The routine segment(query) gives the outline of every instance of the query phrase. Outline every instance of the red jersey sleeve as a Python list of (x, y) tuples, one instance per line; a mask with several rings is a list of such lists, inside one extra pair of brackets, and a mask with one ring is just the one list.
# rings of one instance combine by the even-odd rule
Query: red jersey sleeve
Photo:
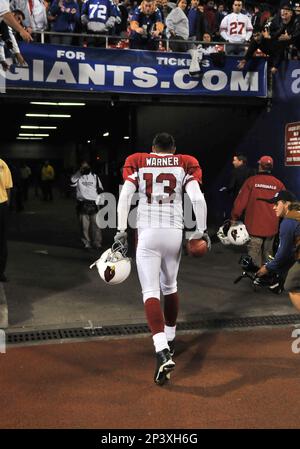
[(183, 182), (183, 186), (186, 186), (187, 183), (195, 179), (198, 183), (202, 184), (202, 170), (197, 159), (191, 156), (185, 155), (183, 157), (184, 168), (185, 170), (185, 177)]
[(137, 154), (133, 154), (128, 157), (127, 158), (123, 167), (123, 180), (132, 182), (137, 188), (138, 186), (138, 159)]

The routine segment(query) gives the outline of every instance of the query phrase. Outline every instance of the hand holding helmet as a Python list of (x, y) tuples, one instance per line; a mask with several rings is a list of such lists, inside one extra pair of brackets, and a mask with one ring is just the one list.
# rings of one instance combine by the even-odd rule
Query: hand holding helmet
[(114, 242), (120, 242), (123, 246), (127, 246), (127, 232), (125, 231), (118, 231), (115, 236), (114, 238)]

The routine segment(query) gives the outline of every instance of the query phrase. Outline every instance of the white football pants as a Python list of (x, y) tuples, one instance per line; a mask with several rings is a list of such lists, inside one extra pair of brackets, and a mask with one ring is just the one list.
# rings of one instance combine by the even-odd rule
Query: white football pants
[(143, 299), (144, 303), (147, 299), (152, 297), (160, 299), (160, 288), (165, 296), (177, 292), (177, 277), (181, 255), (182, 237), (182, 229), (154, 229), (148, 228), (146, 229), (139, 229), (138, 234), (138, 242), (136, 254), (136, 260), (139, 279), (142, 289)]

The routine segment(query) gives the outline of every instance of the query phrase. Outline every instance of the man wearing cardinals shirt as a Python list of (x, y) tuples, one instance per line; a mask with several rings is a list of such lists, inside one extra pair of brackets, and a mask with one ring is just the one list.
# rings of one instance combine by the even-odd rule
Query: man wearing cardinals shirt
[(275, 236), (278, 233), (279, 219), (274, 213), (272, 205), (264, 201), (258, 201), (259, 198), (270, 199), (278, 192), (285, 189), (284, 185), (280, 180), (273, 176), (271, 172), (273, 168), (273, 159), (269, 156), (262, 156), (258, 162), (259, 166), (257, 175), (248, 178), (244, 183), (234, 203), (231, 215), (231, 222), (235, 223), (242, 215), (245, 211), (245, 217), (244, 222), (250, 237), (247, 250), (252, 259), (254, 264), (259, 267), (265, 263), (269, 255), (273, 255), (273, 245)]
[[(170, 373), (176, 365), (173, 360), (175, 335), (179, 300), (177, 290), (177, 276), (181, 254), (183, 226), (183, 218), (182, 197), (184, 188), (192, 202), (197, 224), (197, 230), (191, 235), (190, 239), (196, 239), (205, 238), (210, 249), (210, 240), (206, 230), (207, 209), (205, 200), (199, 185), (202, 181), (202, 172), (198, 162), (195, 158), (187, 155), (175, 154), (176, 149), (174, 138), (165, 132), (155, 135), (150, 153), (135, 153), (127, 158), (123, 170), (124, 183), (120, 196), (118, 206), (118, 231), (114, 239), (127, 243), (127, 221), (131, 200), (134, 193), (138, 190), (139, 196), (139, 202), (137, 214), (138, 241), (136, 259), (139, 279), (141, 284), (146, 317), (152, 334), (156, 354), (157, 362), (154, 378), (156, 384), (163, 385), (170, 377)], [(160, 289), (164, 297), (164, 310), (162, 310), (160, 302)]]

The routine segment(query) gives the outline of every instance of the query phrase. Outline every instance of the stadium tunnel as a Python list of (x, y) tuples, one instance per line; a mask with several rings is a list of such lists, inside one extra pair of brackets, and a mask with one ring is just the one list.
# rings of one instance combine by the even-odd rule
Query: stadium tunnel
[(152, 139), (157, 132), (165, 131), (174, 135), (177, 146), (177, 152), (191, 154), (197, 157), (203, 170), (203, 188), (206, 194), (210, 212), (209, 219), (212, 223), (219, 222), (223, 213), (218, 192), (220, 185), (228, 180), (232, 158), (244, 137), (268, 106), (266, 99), (239, 99), (231, 98), (197, 99), (170, 97), (98, 95), (78, 94), (30, 91), (11, 91), (1, 97), (2, 121), (1, 156), (16, 165), (25, 159), (36, 177), (44, 160), (49, 160), (56, 170), (56, 188), (61, 177), (68, 177), (82, 159), (90, 159), (100, 176), (106, 190), (117, 195), (119, 186), (122, 182), (121, 169), (127, 155), (137, 151), (146, 151), (151, 148)]
[[(23, 213), (12, 213), (10, 218), (9, 237), (9, 253), (7, 273), (11, 281), (5, 285), (8, 306), (9, 326), (14, 329), (27, 328), (31, 329), (85, 325), (91, 321), (102, 326), (114, 323), (140, 323), (144, 318), (139, 303), (139, 290), (136, 274), (128, 282), (129, 288), (106, 289), (89, 267), (99, 255), (87, 253), (81, 245), (73, 195), (65, 199), (61, 194), (61, 174), (69, 175), (68, 171), (75, 169), (80, 159), (88, 157), (95, 164), (106, 190), (116, 193), (121, 180), (121, 168), (127, 155), (137, 151), (148, 151), (155, 133), (166, 130), (175, 136), (178, 152), (193, 154), (197, 157), (203, 170), (203, 187), (208, 206), (209, 230), (211, 237), (224, 219), (225, 195), (219, 191), (228, 178), (232, 167), (232, 155), (236, 152), (247, 154), (250, 166), (257, 167), (258, 156), (269, 154), (275, 158), (274, 174), (282, 179), (290, 189), (300, 196), (300, 167), (286, 167), (284, 161), (284, 136), (286, 124), (300, 121), (300, 112), (297, 101), (285, 103), (275, 100), (271, 106), (267, 99), (223, 98), (219, 97), (187, 99), (167, 97), (106, 95), (35, 91), (10, 91), (0, 97), (2, 117), (0, 156), (14, 165), (24, 159), (35, 172), (46, 158), (52, 163), (56, 171), (56, 186), (54, 201), (50, 204), (35, 196), (32, 187)], [(239, 273), (236, 253), (229, 254), (219, 247), (198, 265), (186, 257), (179, 280), (186, 300), (182, 317), (187, 320), (193, 319), (200, 314), (214, 313), (221, 308), (228, 316), (245, 313), (257, 315), (256, 304), (263, 315), (273, 310), (273, 298), (264, 299), (262, 307), (259, 295), (254, 298), (251, 289), (243, 283), (233, 287), (233, 280)], [(199, 265), (203, 274), (205, 292), (200, 309), (197, 284), (189, 279), (198, 279)], [(111, 229), (103, 231), (104, 247), (110, 247), (115, 230)], [(50, 134), (41, 140), (23, 140), (21, 134)], [(71, 117), (49, 117), (27, 116), (26, 114), (63, 114)], [(31, 104), (31, 102), (66, 103), (85, 103), (79, 106), (50, 104)], [(20, 128), (26, 126), (56, 126), (48, 130), (43, 128)], [(210, 269), (216, 266), (220, 282), (215, 286), (215, 270)], [(280, 301), (287, 312), (291, 314), (284, 297)], [(239, 294), (249, 299), (240, 303)], [(65, 184), (69, 186), (68, 175)]]

